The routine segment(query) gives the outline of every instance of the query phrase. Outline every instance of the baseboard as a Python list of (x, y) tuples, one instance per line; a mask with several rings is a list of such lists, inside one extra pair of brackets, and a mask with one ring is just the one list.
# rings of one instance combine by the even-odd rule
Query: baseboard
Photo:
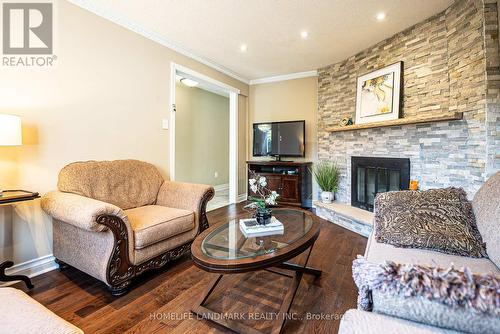
[(214, 187), (215, 192), (229, 190), (229, 183), (225, 184), (223, 184), (215, 186)]
[[(29, 277), (34, 277), (53, 270), (58, 268), (58, 266), (55, 262), (55, 257), (51, 254), (49, 254), (38, 258), (17, 264), (12, 267), (7, 269), (6, 272), (7, 275), (25, 275)], [(6, 286), (11, 285), (16, 283), (16, 281), (11, 282), (1, 282), (0, 286)]]
[(238, 195), (237, 199), (237, 203), (239, 203), (247, 200), (247, 194), (241, 194), (239, 195)]

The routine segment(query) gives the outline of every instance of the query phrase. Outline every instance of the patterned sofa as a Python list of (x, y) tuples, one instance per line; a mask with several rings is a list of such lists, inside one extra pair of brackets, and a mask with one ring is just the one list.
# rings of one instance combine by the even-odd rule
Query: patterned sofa
[[(462, 330), (466, 332), (489, 333), (492, 327), (497, 329), (500, 334), (500, 316), (486, 316), (465, 311), (459, 307), (454, 308), (444, 305), (420, 300), (416, 302), (410, 298), (399, 298), (372, 290), (371, 297), (373, 312), (369, 312), (361, 310), (349, 310), (341, 321), (339, 334), (399, 333), (458, 333), (447, 325), (451, 322), (455, 324), (463, 324)], [(451, 255), (429, 250), (410, 248), (398, 248), (385, 243), (380, 243), (375, 240), (374, 233), (370, 236), (364, 256), (366, 262), (377, 264), (389, 261), (396, 263), (419, 265), (444, 268), (448, 268), (452, 265), (456, 268), (468, 267), (472, 273), (482, 275), (491, 274), (499, 280), (500, 272), (500, 172), (496, 172), (479, 190), (474, 197), (472, 205), (478, 229), (485, 244), (488, 257), (479, 258)], [(500, 297), (497, 286), (496, 298), (497, 302), (496, 315), (500, 312), (498, 304)], [(428, 319), (419, 323), (410, 320)]]
[(135, 160), (118, 160), (114, 161), (99, 161), (78, 162), (67, 165), (59, 172), (58, 189), (43, 196), (41, 204), (44, 211), (53, 218), (53, 252), (60, 266), (70, 265), (106, 283), (114, 296), (125, 293), (133, 278), (148, 270), (158, 268), (188, 252), (195, 237), (208, 226), (205, 210), (207, 202), (214, 196), (214, 190), (212, 186), (165, 181), (155, 167), (148, 163)]

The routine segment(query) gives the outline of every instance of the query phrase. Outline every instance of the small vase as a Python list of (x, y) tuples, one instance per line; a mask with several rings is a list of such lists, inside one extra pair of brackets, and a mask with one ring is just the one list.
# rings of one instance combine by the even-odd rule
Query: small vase
[(321, 194), (321, 202), (327, 204), (329, 204), (333, 202), (334, 198), (334, 193), (332, 192), (322, 191)]
[(262, 225), (266, 225), (271, 222), (270, 221), (272, 216), (272, 212), (270, 209), (266, 208), (262, 209), (263, 208), (258, 208), (254, 214), (254, 216), (256, 219), (258, 224)]

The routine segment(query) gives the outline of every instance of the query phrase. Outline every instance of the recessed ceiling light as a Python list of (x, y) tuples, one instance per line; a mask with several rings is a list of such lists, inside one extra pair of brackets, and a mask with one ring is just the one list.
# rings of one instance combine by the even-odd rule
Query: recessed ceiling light
[(300, 34), (301, 38), (305, 39), (308, 38), (308, 32), (306, 31), (302, 31)]
[(381, 12), (376, 15), (376, 19), (379, 21), (381, 21), (385, 20), (386, 16), (387, 15), (383, 12)]
[(243, 52), (247, 52), (248, 48), (246, 44), (242, 44), (240, 47), (240, 51)]
[(198, 85), (199, 83), (196, 81), (195, 81), (187, 78), (183, 78), (179, 81), (183, 84), (189, 87), (194, 87)]

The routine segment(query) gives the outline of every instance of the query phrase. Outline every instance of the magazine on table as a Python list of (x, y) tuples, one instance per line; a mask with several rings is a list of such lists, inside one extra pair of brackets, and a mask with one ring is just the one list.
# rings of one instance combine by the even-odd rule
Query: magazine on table
[(282, 223), (277, 219), (275, 217), (271, 217), (271, 222), (265, 225), (260, 225), (255, 218), (244, 219), (240, 219), (239, 224), (241, 232), (248, 238), (251, 237), (258, 237), (274, 235), (280, 235), (284, 234), (284, 227)]

